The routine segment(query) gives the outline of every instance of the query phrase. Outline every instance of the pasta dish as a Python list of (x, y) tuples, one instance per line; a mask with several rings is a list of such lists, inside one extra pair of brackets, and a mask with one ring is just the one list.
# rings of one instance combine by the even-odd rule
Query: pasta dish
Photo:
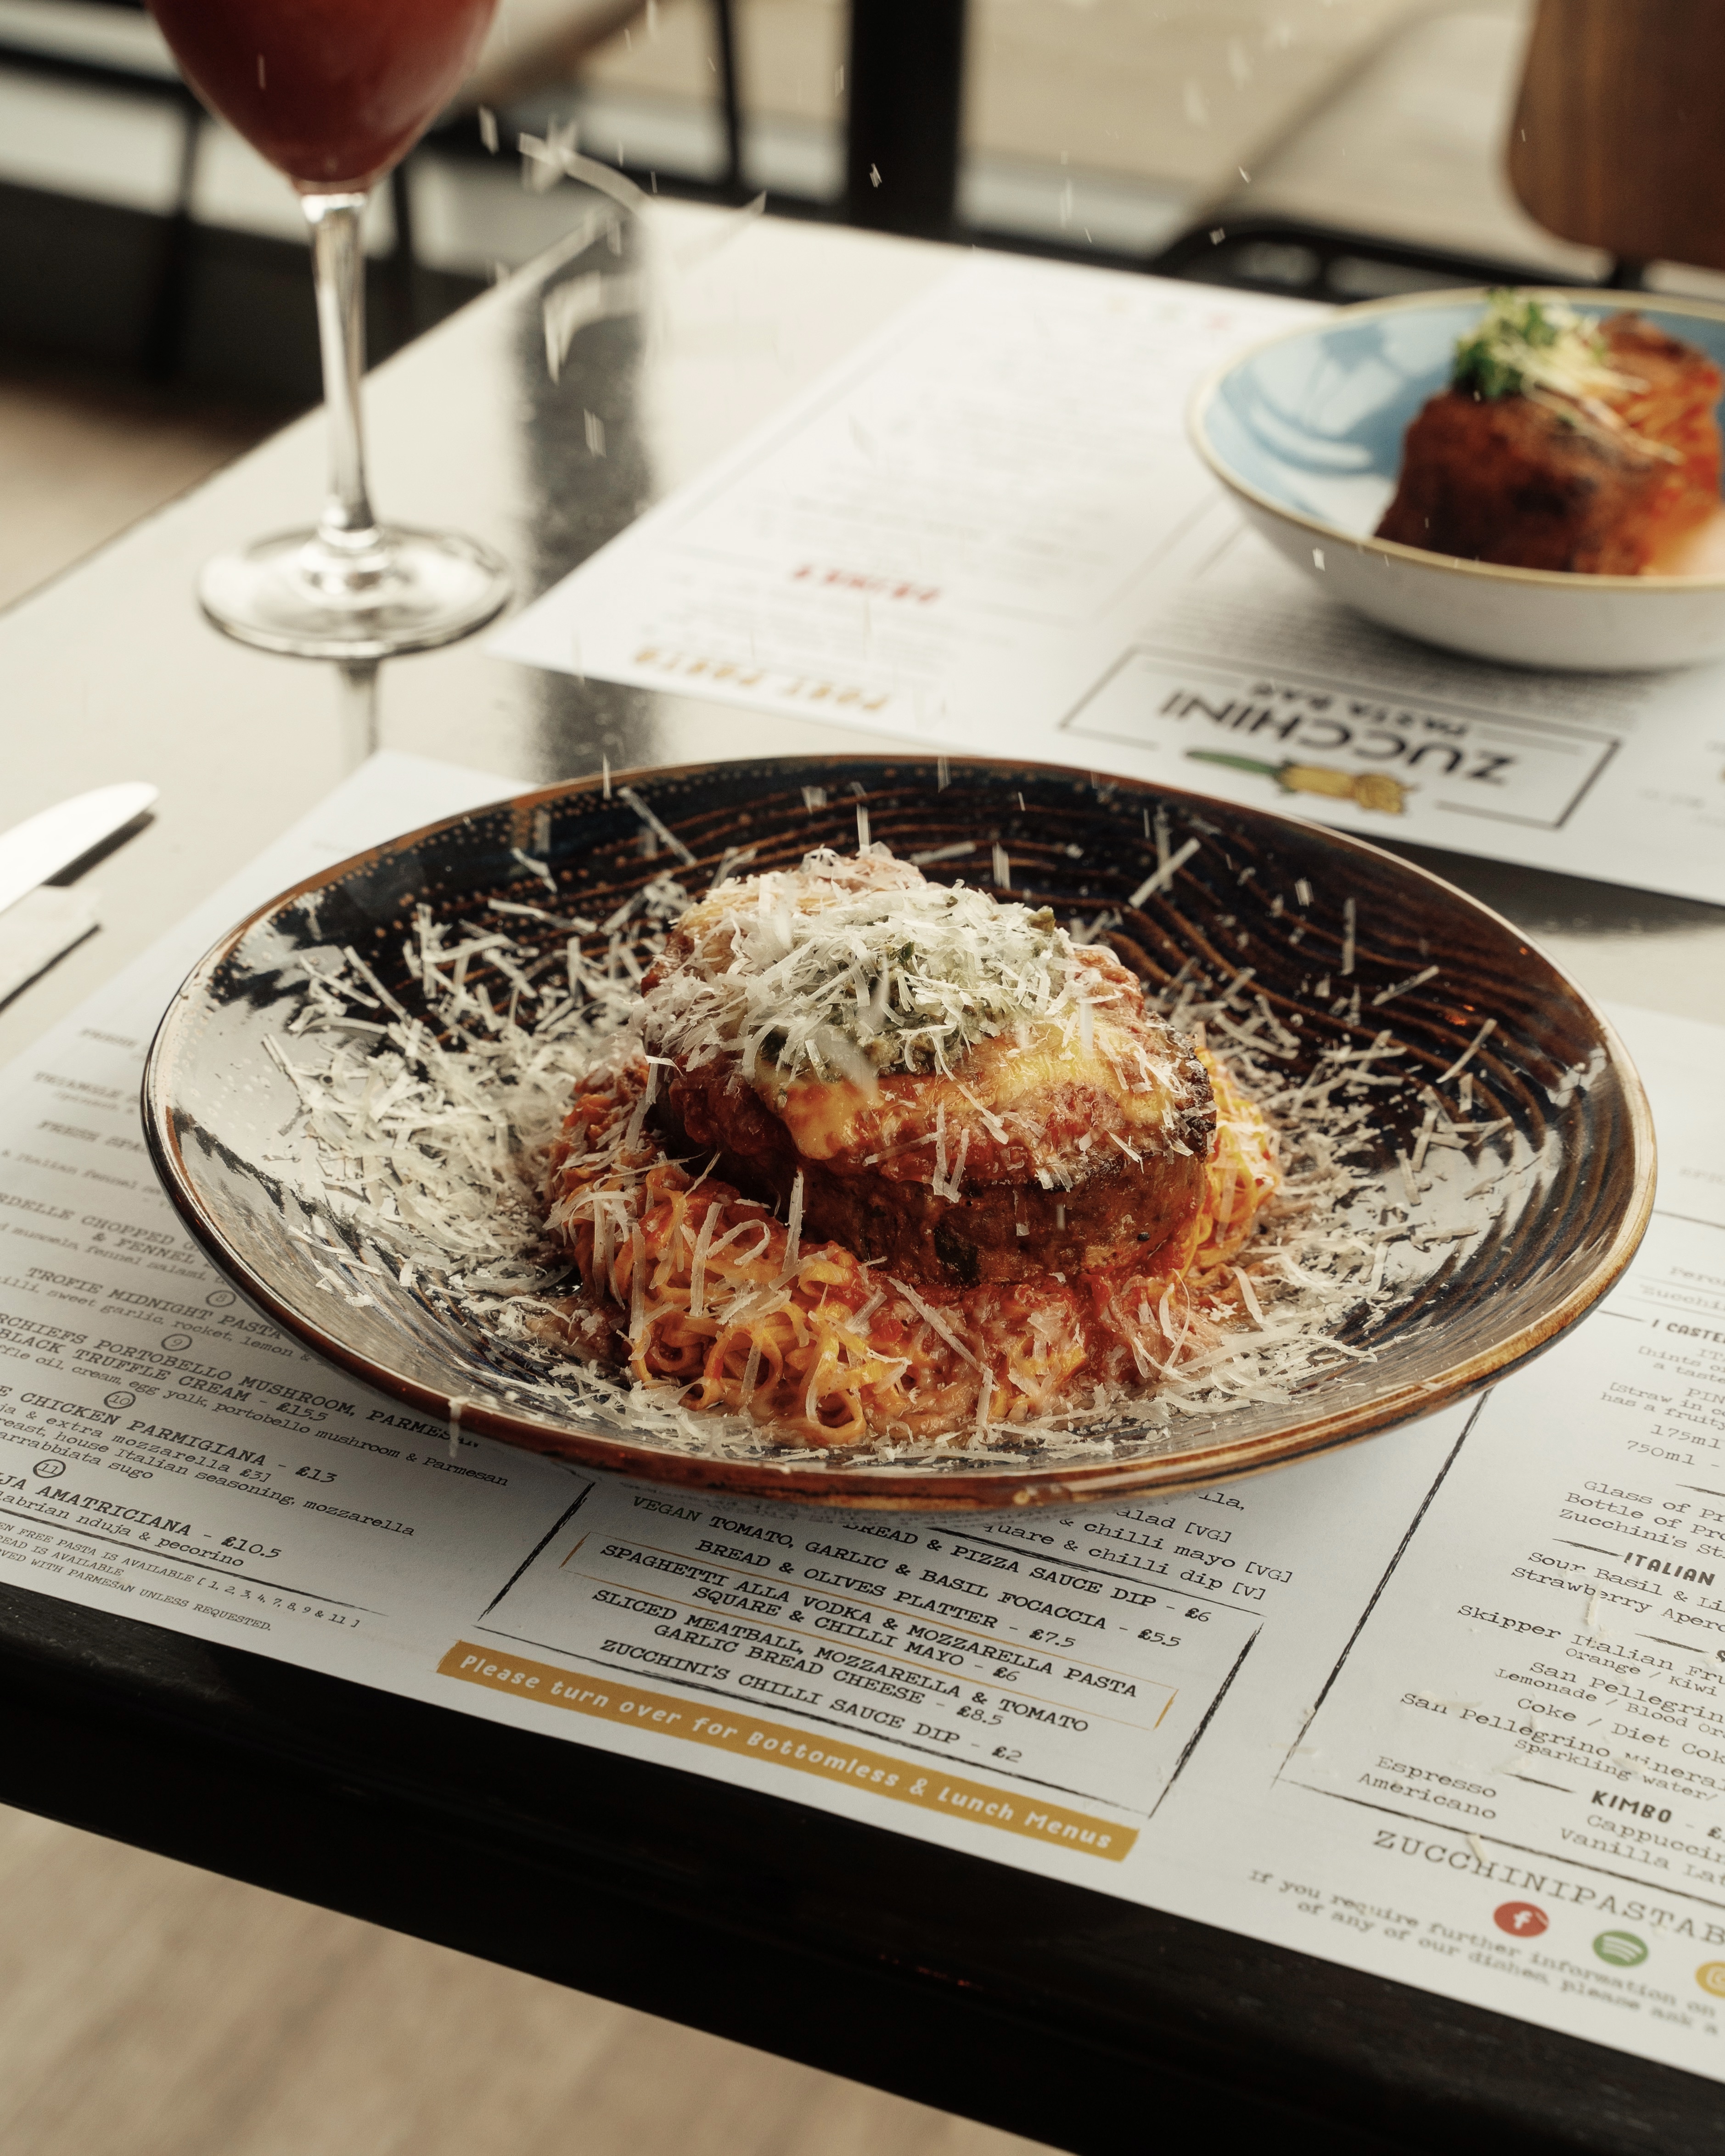
[(578, 1292), (539, 1303), (538, 1338), (701, 1411), (750, 1417), (782, 1441), (841, 1448), (1009, 1427), (1144, 1394), (1258, 1307), (1251, 1281), (1234, 1264), (1280, 1181), (1276, 1132), (1201, 1036), (1187, 1040), (1147, 1004), (1142, 983), (1106, 947), (1076, 942), (1050, 913), (962, 886), (940, 886), (875, 844), (850, 860), (822, 850), (795, 869), (726, 880), (676, 919), (644, 978), (635, 1017), (580, 1078), (544, 1186), (547, 1232), (578, 1274)]

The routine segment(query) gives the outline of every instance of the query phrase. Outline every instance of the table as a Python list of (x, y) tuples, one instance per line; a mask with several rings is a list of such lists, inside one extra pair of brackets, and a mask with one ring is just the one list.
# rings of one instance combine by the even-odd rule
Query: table
[[(1148, 2128), (1233, 2150), (1253, 2134), (1322, 2128), (1335, 2151), (1430, 2148), (1697, 2152), (1717, 2143), (1717, 2091), (1684, 2074), (1216, 1930), (719, 1784), (705, 1784), (701, 1837), (686, 1837), (685, 1775), (469, 1718), (19, 1590), (0, 1591), (0, 1799), (696, 2025), (1092, 2156), (1139, 2144)], [(895, 747), (859, 734), (541, 674), (486, 658), (477, 643), (390, 664), (376, 680), (244, 650), (205, 627), (190, 597), (195, 568), (216, 547), (303, 518), (319, 490), (322, 439), (316, 418), (300, 424), (0, 619), (0, 676), (7, 683), (6, 821), (104, 779), (147, 777), (162, 788), (156, 823), (100, 869), (107, 927), (0, 1014), (0, 1054), (13, 1055), (318, 799), (376, 742), (490, 768), (531, 783), (634, 762)], [(651, 306), (582, 331), (555, 383), (545, 370), (541, 293), (572, 265), (548, 257), (377, 371), (370, 388), (377, 496), (403, 521), (454, 521), (501, 551), (531, 597), (725, 448), (947, 270), (951, 251), (899, 239), (669, 205), (627, 247), (653, 254)], [(1594, 993), (1725, 1020), (1725, 913), (1711, 907), (1447, 856), (1423, 858), (1538, 936)], [(587, 449), (586, 412), (604, 422), (605, 456)]]

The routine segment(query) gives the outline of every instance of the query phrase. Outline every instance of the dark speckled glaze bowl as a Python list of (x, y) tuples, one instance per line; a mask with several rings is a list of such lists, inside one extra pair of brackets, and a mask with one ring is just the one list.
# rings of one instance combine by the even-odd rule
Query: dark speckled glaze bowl
[[(830, 1504), (952, 1512), (1196, 1486), (1304, 1457), (1425, 1414), (1482, 1387), (1547, 1348), (1600, 1298), (1633, 1256), (1651, 1209), (1656, 1161), (1650, 1112), (1636, 1073), (1601, 1014), (1509, 925), (1448, 885), (1366, 844), (1282, 817), (1050, 766), (849, 757), (713, 764), (583, 781), (521, 797), (398, 839), (297, 886), (238, 926), (194, 968), (161, 1025), (144, 1076), (144, 1121), (158, 1173), (191, 1230), (240, 1290), (299, 1341), (385, 1394), (441, 1419), (458, 1400), (467, 1428), (575, 1462), (672, 1484)], [(492, 897), (536, 904), (547, 895), (520, 857), (527, 848), (548, 861), (566, 910), (598, 919), (672, 862), (624, 785), (696, 860), (677, 873), (698, 892), (731, 848), (756, 847), (755, 867), (789, 865), (819, 843), (854, 848), (860, 804), (874, 836), (904, 855), (950, 850), (932, 874), (988, 885), (1004, 850), (1015, 897), (1052, 904), (1065, 921), (1115, 913), (1114, 947), (1154, 986), (1193, 961), (1219, 983), (1250, 968), (1251, 991), (1299, 1035), (1293, 1070), (1393, 1029), (1403, 1070), (1439, 1081), (1492, 1021), (1470, 1063), (1476, 1121), (1508, 1122), (1481, 1151), (1445, 1154), (1419, 1240), (1393, 1245), (1391, 1309), (1364, 1333), (1338, 1332), (1373, 1356), (1311, 1381), (1291, 1398), (1127, 1431), (1104, 1458), (968, 1464), (962, 1449), (899, 1466), (785, 1452), (742, 1458), (694, 1455), (555, 1409), (479, 1336), (452, 1326), (415, 1292), (363, 1276), (374, 1301), (360, 1308), (325, 1291), (311, 1248), (287, 1231), (311, 1202), (264, 1164), (295, 1109), (294, 1092), (264, 1046), (299, 999), (305, 952), (352, 945), (411, 1012), (423, 1009), (418, 983), (399, 954), (416, 906), (453, 923), (484, 915)], [(1380, 1165), (1388, 1204), (1424, 1111), (1412, 1088), (1385, 1096)], [(1158, 864), (1157, 814), (1165, 850), (1199, 840), (1162, 891), (1131, 903)]]

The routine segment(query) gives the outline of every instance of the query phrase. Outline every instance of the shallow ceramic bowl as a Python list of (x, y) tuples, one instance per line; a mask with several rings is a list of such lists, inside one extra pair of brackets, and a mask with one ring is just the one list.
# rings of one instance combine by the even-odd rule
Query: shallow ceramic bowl
[[(1466, 561), (1371, 536), (1394, 490), (1405, 430), (1426, 400), (1447, 383), (1456, 340), (1480, 318), (1486, 293), (1448, 291), (1358, 305), (1267, 341), (1219, 370), (1197, 393), (1189, 421), (1194, 445), (1258, 530), (1291, 562), (1338, 599), (1396, 630), (1476, 656), (1540, 667), (1620, 672), (1686, 665), (1725, 654), (1725, 575), (1604, 577), (1515, 568)], [(1557, 294), (1592, 315), (1630, 309), (1725, 365), (1725, 309), (1707, 303), (1588, 290)]]
[[(1015, 895), (1083, 921), (1111, 909), (1115, 949), (1153, 984), (1193, 961), (1221, 984), (1241, 970), (1301, 1039), (1290, 1070), (1393, 1029), (1407, 1070), (1440, 1079), (1491, 1019), (1495, 1029), (1473, 1060), (1476, 1119), (1508, 1117), (1509, 1128), (1478, 1153), (1431, 1153), (1439, 1183), (1422, 1205), (1434, 1235), (1471, 1223), (1460, 1240), (1391, 1245), (1392, 1312), (1354, 1342), (1376, 1356), (1313, 1381), (1289, 1402), (1134, 1427), (1103, 1457), (1078, 1466), (1032, 1455), (1009, 1466), (966, 1464), (963, 1453), (896, 1468), (788, 1451), (737, 1460), (663, 1449), (598, 1417), (573, 1424), (500, 1342), (454, 1326), (420, 1295), (352, 1267), (367, 1307), (325, 1291), (327, 1268), (289, 1228), (316, 1228), (319, 1199), (285, 1184), (268, 1162), (295, 1114), (295, 1094), (265, 1047), (298, 1006), (308, 954), (352, 946), (412, 1013), (425, 1008), (402, 943), (418, 905), (453, 923), (484, 916), (490, 897), (535, 903), (546, 896), (515, 850), (531, 846), (548, 861), (567, 909), (598, 919), (670, 862), (645, 855), (641, 815), (592, 780), (522, 797), (401, 838), (298, 886), (235, 927), (193, 970), (161, 1024), (143, 1081), (146, 1134), (165, 1187), (197, 1239), (257, 1307), (315, 1351), (403, 1403), (439, 1419), (459, 1399), (465, 1426), (537, 1451), (661, 1481), (845, 1505), (957, 1510), (1199, 1486), (1314, 1453), (1429, 1412), (1501, 1375), (1548, 1346), (1604, 1292), (1633, 1255), (1653, 1200), (1651, 1122), (1638, 1078), (1601, 1015), (1508, 925), (1440, 880), (1359, 841), (1276, 815), (1051, 767), (858, 757), (700, 766), (635, 775), (633, 788), (699, 864), (679, 873), (698, 891), (732, 845), (756, 846), (757, 866), (792, 865), (812, 845), (855, 846), (860, 803), (876, 837), (903, 855), (968, 846), (929, 872), (986, 883), (1004, 848)], [(1414, 1097), (1390, 1113), (1379, 1151), (1389, 1203), (1423, 1107)], [(1130, 902), (1158, 862), (1153, 813), (1170, 850), (1199, 842), (1163, 893)], [(1488, 1199), (1471, 1194), (1515, 1155), (1527, 1164)], [(1358, 927), (1353, 974), (1343, 975), (1348, 901)]]

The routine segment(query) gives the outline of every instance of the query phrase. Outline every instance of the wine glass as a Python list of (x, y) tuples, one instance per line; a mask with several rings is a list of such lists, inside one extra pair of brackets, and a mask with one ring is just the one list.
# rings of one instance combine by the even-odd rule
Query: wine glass
[(364, 344), (362, 219), (369, 189), (404, 156), (472, 67), (497, 0), (150, 0), (151, 9), (193, 89), (291, 181), (300, 195), (310, 232), (330, 442), (331, 492), (316, 527), (275, 536), (209, 562), (198, 592), (205, 613), (230, 635), (267, 649), (305, 656), (362, 661), (439, 644), (468, 634), (497, 613), (510, 593), (506, 566), (489, 548), (465, 536), (377, 524), (367, 491), (360, 402)]

